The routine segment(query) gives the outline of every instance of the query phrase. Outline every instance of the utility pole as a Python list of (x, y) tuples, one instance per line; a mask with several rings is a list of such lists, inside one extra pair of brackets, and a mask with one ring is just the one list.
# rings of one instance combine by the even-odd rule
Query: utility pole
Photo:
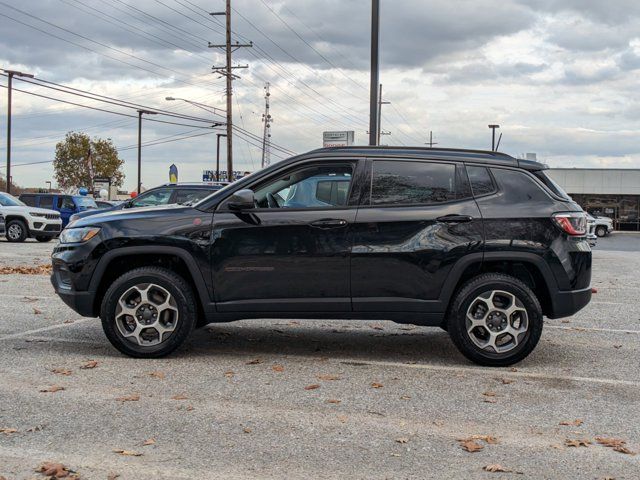
[(216, 181), (220, 181), (220, 137), (227, 137), (227, 135), (218, 133), (217, 135), (216, 133), (217, 139), (217, 147), (216, 166)]
[(231, 0), (226, 0), (226, 7), (225, 12), (211, 12), (210, 15), (225, 15), (226, 19), (226, 41), (224, 45), (220, 45), (209, 43), (209, 48), (224, 48), (226, 56), (226, 67), (220, 67), (213, 66), (212, 71), (226, 77), (226, 95), (227, 105), (226, 109), (227, 121), (227, 175), (229, 181), (233, 181), (233, 155), (232, 151), (233, 129), (232, 100), (232, 93), (233, 89), (232, 84), (233, 80), (240, 77), (232, 73), (233, 69), (244, 68), (248, 68), (248, 65), (240, 65), (232, 66), (232, 53), (240, 48), (247, 47), (252, 47), (252, 41), (248, 44), (231, 43)]
[(376, 145), (380, 145), (380, 139), (381, 135), (390, 135), (390, 132), (382, 132), (381, 122), (382, 106), (384, 104), (390, 104), (391, 102), (382, 100), (382, 84), (379, 84), (379, 93), (377, 119), (378, 122), (377, 127), (377, 140)]
[(140, 194), (142, 182), (141, 181), (141, 152), (142, 144), (141, 146), (142, 134), (142, 115), (145, 114), (151, 115), (156, 114), (156, 112), (145, 110), (137, 110), (138, 114), (138, 140), (137, 173), (137, 193)]
[(425, 143), (425, 145), (429, 145), (430, 148), (433, 148), (433, 145), (437, 145), (438, 143), (433, 141), (433, 136), (432, 131), (430, 131), (429, 140), (429, 142)]
[(262, 147), (262, 161), (261, 165), (263, 169), (266, 166), (270, 165), (270, 141), (271, 135), (270, 130), (272, 119), (270, 112), (270, 103), (269, 105), (270, 93), (269, 89), (270, 85), (267, 81), (264, 88), (265, 90), (265, 112), (262, 117), (264, 124), (263, 138)]
[(500, 126), (496, 124), (491, 124), (487, 126), (492, 130), (492, 146), (491, 151), (496, 151), (495, 136), (496, 129), (500, 128)]
[(377, 131), (379, 122), (377, 117), (378, 113), (378, 93), (377, 91), (379, 83), (379, 27), (380, 23), (379, 12), (380, 9), (379, 0), (372, 0), (371, 31), (371, 51), (370, 94), (370, 111), (369, 134), (369, 145), (373, 146), (379, 143), (379, 138)]
[(6, 192), (10, 194), (12, 181), (11, 172), (11, 138), (12, 104), (12, 81), (14, 76), (33, 78), (34, 74), (29, 74), (13, 70), (1, 69), (8, 77), (8, 84), (7, 88), (8, 92), (7, 111), (7, 144), (6, 146), (7, 150), (6, 155)]

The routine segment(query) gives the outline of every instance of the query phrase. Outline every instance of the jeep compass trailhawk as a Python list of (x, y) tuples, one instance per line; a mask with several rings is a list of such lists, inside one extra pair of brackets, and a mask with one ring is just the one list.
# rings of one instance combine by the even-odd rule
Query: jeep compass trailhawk
[(183, 343), (193, 329), (208, 323), (253, 318), (283, 318), (386, 319), (398, 322), (446, 328), (458, 349), (469, 359), (482, 365), (505, 366), (522, 360), (534, 349), (542, 333), (543, 317), (558, 318), (574, 314), (590, 301), (591, 251), (586, 239), (586, 214), (545, 173), (546, 165), (494, 152), (392, 147), (346, 147), (317, 150), (282, 161), (225, 187), (192, 206), (181, 205), (122, 210), (87, 217), (71, 223), (62, 233), (53, 254), (53, 286), (60, 297), (79, 314), (90, 317), (100, 316), (106, 336), (119, 351), (135, 357), (158, 357), (166, 355)]

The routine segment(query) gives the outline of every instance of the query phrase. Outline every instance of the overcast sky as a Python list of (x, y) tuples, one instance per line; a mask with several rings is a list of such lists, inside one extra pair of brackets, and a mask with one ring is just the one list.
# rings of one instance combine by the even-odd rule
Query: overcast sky
[[(530, 151), (552, 166), (599, 167), (640, 167), (640, 90), (637, 83), (640, 66), (640, 3), (636, 0), (381, 0), (381, 77), (384, 99), (392, 103), (383, 107), (383, 143), (394, 145), (423, 145), (431, 131), (441, 147), (490, 148), (489, 123), (499, 123), (503, 136), (500, 149), (517, 157)], [(224, 81), (210, 71), (225, 59), (217, 50), (207, 48), (207, 42), (222, 43), (224, 31), (218, 20), (205, 12), (224, 10), (223, 0), (0, 0), (0, 67), (32, 72), (39, 78), (158, 108), (209, 117), (207, 113), (185, 103), (164, 101), (166, 96), (181, 97), (224, 109)], [(233, 0), (234, 40), (254, 42), (254, 48), (237, 50), (233, 63), (250, 65), (235, 83), (234, 122), (261, 137), (264, 85), (271, 82), (272, 142), (299, 153), (321, 146), (323, 130), (355, 130), (356, 143), (367, 143), (370, 2), (362, 0)], [(52, 163), (18, 166), (23, 163), (52, 161), (55, 145), (70, 129), (113, 140), (125, 161), (126, 188), (135, 188), (137, 120), (68, 105), (15, 91), (13, 106), (13, 178), (21, 186), (43, 186), (53, 175)], [(168, 180), (168, 166), (174, 162), (179, 168), (181, 181), (199, 181), (202, 169), (215, 167), (215, 133), (143, 148), (143, 183), (147, 188)], [(192, 127), (145, 122), (142, 141), (173, 139), (205, 132)], [(260, 149), (235, 137), (234, 159), (239, 170), (255, 170), (260, 165)], [(15, 88), (135, 115), (135, 112), (15, 81)], [(6, 89), (0, 89), (2, 168), (6, 145)]]

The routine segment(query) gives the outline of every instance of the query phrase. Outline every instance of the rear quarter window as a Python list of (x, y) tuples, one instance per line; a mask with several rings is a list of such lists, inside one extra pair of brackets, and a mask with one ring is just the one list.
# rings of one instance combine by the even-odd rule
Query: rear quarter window
[(492, 178), (488, 168), (476, 166), (467, 166), (467, 172), (471, 186), (472, 192), (475, 197), (481, 196), (493, 193), (496, 189)]
[(519, 171), (496, 168), (492, 168), (491, 172), (500, 186), (501, 190), (506, 192), (510, 201), (513, 202), (550, 201), (551, 197), (526, 173)]

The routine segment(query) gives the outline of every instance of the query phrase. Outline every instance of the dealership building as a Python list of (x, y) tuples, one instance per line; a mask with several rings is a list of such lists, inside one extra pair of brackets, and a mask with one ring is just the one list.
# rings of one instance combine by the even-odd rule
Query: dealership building
[(640, 169), (557, 168), (551, 168), (548, 173), (582, 208), (592, 214), (610, 217), (613, 218), (615, 230), (640, 231)]

